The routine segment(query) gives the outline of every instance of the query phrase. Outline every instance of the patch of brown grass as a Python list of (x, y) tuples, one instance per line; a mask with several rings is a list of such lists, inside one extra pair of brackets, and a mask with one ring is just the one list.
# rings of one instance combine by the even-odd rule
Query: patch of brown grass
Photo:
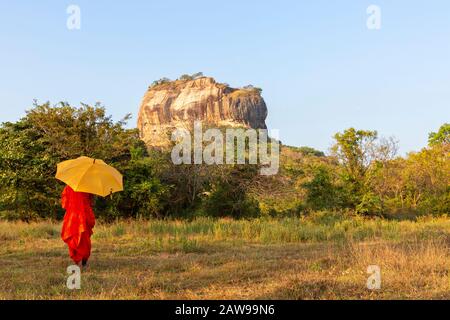
[[(450, 258), (446, 222), (442, 224), (433, 223), (440, 231), (438, 237), (424, 236), (424, 228), (418, 225), (408, 225), (409, 231), (396, 227), (406, 234), (418, 229), (417, 236), (394, 239), (373, 238), (360, 240), (356, 237), (348, 237), (346, 241), (308, 241), (301, 237), (285, 236), (270, 242), (246, 227), (241, 231), (249, 237), (236, 238), (240, 231), (235, 222), (221, 220), (211, 228), (202, 222), (198, 225), (181, 222), (132, 222), (109, 225), (99, 225), (94, 229), (98, 232), (93, 239), (93, 250), (89, 268), (82, 272), (82, 290), (67, 290), (66, 285), (66, 268), (71, 264), (65, 244), (59, 239), (59, 225), (48, 222), (30, 224), (0, 222), (0, 299), (441, 299), (450, 298)], [(366, 288), (367, 275), (366, 270), (369, 265), (378, 265), (381, 269), (382, 285), (380, 290), (371, 291)], [(278, 223), (273, 220), (266, 222), (273, 226)], [(261, 225), (257, 228), (263, 232), (266, 226)], [(381, 229), (384, 224), (374, 224)], [(372, 234), (384, 234), (375, 230)], [(290, 240), (283, 244), (282, 239)]]

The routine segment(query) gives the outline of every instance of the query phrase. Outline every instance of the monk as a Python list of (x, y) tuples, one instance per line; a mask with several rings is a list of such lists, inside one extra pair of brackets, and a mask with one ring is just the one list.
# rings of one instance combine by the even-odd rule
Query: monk
[(95, 224), (95, 218), (92, 206), (93, 197), (91, 194), (79, 192), (75, 192), (70, 186), (66, 186), (62, 194), (62, 207), (66, 210), (61, 235), (63, 241), (68, 244), (70, 258), (78, 265), (86, 266), (91, 252), (91, 242), (90, 237), (94, 234), (92, 230)]

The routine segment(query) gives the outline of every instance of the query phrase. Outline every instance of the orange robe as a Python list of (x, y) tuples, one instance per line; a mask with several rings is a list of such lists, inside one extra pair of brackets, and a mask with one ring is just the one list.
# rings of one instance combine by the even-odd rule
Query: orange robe
[(62, 207), (66, 210), (61, 235), (62, 240), (67, 243), (69, 250), (69, 254), (72, 260), (77, 264), (81, 261), (87, 261), (91, 252), (91, 242), (90, 238), (93, 233), (92, 230), (95, 224), (95, 217), (91, 205), (92, 195), (86, 193), (76, 192), (70, 187), (66, 186), (62, 194)]

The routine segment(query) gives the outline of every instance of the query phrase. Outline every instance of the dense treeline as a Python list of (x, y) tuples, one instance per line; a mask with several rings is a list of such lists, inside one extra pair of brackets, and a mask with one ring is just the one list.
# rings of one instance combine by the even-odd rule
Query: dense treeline
[(299, 171), (297, 182), (298, 193), (304, 193), (304, 197), (300, 199), (300, 204), (306, 209), (316, 210), (349, 209), (359, 214), (372, 215), (383, 215), (395, 213), (442, 214), (450, 213), (450, 166), (448, 137), (450, 132), (448, 123), (439, 130), (438, 139), (430, 139), (430, 145), (419, 152), (409, 153), (405, 158), (396, 156), (396, 142), (391, 139), (379, 139), (376, 132), (349, 129), (335, 135), (335, 143), (333, 147), (331, 156), (319, 158), (315, 157), (302, 157), (290, 165)]
[(396, 153), (397, 143), (392, 139), (379, 138), (375, 131), (349, 129), (334, 136), (335, 143), (329, 156), (311, 148), (282, 147), (279, 175), (266, 177), (260, 175), (257, 167), (253, 165), (216, 166), (202, 165), (173, 165), (168, 151), (148, 150), (141, 140), (136, 129), (126, 129), (129, 116), (115, 123), (101, 105), (73, 107), (63, 102), (54, 107), (47, 103), (42, 105), (36, 104), (19, 122), (2, 124), (0, 128), (0, 218), (30, 220), (38, 218), (62, 218), (63, 212), (58, 202), (63, 185), (54, 178), (57, 163), (83, 155), (103, 159), (120, 170), (124, 175), (125, 191), (107, 199), (96, 198), (96, 215), (105, 219), (136, 217), (150, 218), (206, 216), (254, 217), (261, 215), (299, 215), (318, 210), (348, 211), (366, 215), (382, 215), (399, 213), (438, 214), (450, 213), (450, 146), (450, 124), (445, 124), (435, 133), (429, 134), (429, 145), (421, 151), (398, 157)]

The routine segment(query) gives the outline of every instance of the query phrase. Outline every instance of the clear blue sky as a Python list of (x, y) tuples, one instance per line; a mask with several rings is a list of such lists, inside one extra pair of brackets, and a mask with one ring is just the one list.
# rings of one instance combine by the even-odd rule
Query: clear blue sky
[[(201, 72), (234, 86), (253, 84), (263, 88), (263, 94), (269, 109), (268, 126), (280, 130), (280, 138), (285, 144), (310, 146), (326, 151), (332, 143), (332, 134), (351, 126), (364, 129), (376, 129), (383, 136), (394, 135), (400, 142), (401, 153), (426, 146), (427, 134), (450, 120), (450, 1), (373, 0), (245, 1), (232, 0), (222, 1), (97, 1), (72, 0), (10, 1), (0, 0), (0, 122), (18, 120), (32, 104), (32, 100), (57, 102), (63, 100), (72, 104), (102, 102), (117, 120), (130, 111), (134, 116), (134, 126), (140, 101), (148, 85), (154, 80), (164, 76), (175, 78), (184, 73)], [(81, 8), (81, 29), (73, 31), (66, 29), (67, 8), (72, 3)], [(381, 7), (381, 30), (368, 30), (366, 9), (371, 3)]]

